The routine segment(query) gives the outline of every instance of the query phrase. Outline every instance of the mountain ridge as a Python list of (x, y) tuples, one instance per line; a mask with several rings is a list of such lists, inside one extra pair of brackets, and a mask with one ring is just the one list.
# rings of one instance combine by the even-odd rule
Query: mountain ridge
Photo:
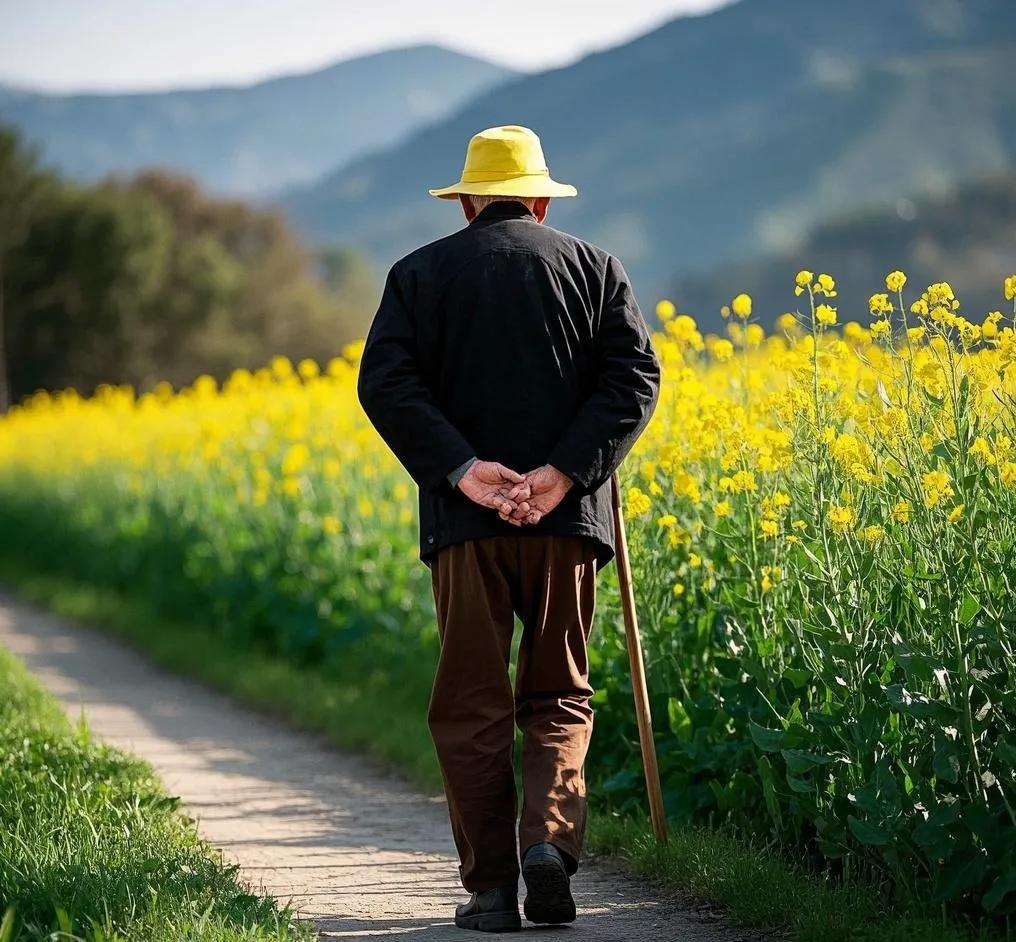
[(1000, 309), (1010, 318), (1012, 311), (1003, 298), (1002, 283), (1016, 268), (1011, 246), (1016, 245), (1016, 171), (969, 182), (942, 195), (902, 201), (895, 207), (866, 206), (816, 225), (799, 246), (790, 251), (750, 258), (682, 279), (676, 279), (666, 294), (680, 309), (693, 315), (704, 331), (722, 331), (726, 326), (719, 313), (721, 305), (729, 304), (731, 296), (743, 291), (752, 297), (754, 314), (768, 331), (779, 314), (791, 309), (805, 310), (807, 298), (794, 297), (794, 274), (800, 269), (830, 273), (837, 281), (839, 321), (869, 324), (868, 297), (886, 290), (883, 279), (889, 271), (901, 269), (909, 276), (904, 295), (909, 302), (932, 282), (947, 281), (952, 285), (966, 315), (977, 323), (990, 311)]
[(509, 69), (431, 42), (365, 54), (306, 72), (288, 73), (247, 84), (126, 93), (98, 92), (59, 94), (0, 85), (0, 122), (10, 123), (41, 148), (44, 158), (72, 176), (90, 180), (112, 173), (125, 174), (150, 166), (168, 166), (190, 173), (206, 186), (223, 194), (263, 196), (314, 177), (373, 148), (390, 145), (426, 122), (440, 118), (481, 91), (518, 74)]

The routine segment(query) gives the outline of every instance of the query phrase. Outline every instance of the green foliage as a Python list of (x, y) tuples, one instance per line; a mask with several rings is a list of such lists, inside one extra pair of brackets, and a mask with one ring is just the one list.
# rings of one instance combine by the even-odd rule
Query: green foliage
[(11, 942), (72, 938), (92, 942), (125, 942), (126, 938), (157, 942), (285, 942), (308, 938), (307, 933), (292, 926), (289, 910), (278, 910), (273, 900), (256, 896), (238, 882), (235, 872), (198, 839), (193, 824), (177, 811), (178, 800), (166, 794), (145, 763), (92, 742), (84, 725), (71, 729), (57, 703), (34, 682), (20, 663), (0, 648), (0, 914), (0, 941)]
[(36, 390), (71, 387), (88, 392), (103, 382), (149, 388), (164, 380), (179, 386), (204, 373), (222, 379), (237, 367), (255, 367), (275, 354), (326, 361), (365, 330), (374, 286), (372, 273), (360, 257), (350, 251), (328, 250), (320, 262), (301, 244), (277, 213), (206, 195), (191, 181), (162, 172), (145, 172), (130, 180), (111, 180), (88, 188), (60, 182), (37, 169), (33, 155), (4, 130), (0, 139), (0, 263), (0, 324), (6, 315), (7, 360), (14, 400)]

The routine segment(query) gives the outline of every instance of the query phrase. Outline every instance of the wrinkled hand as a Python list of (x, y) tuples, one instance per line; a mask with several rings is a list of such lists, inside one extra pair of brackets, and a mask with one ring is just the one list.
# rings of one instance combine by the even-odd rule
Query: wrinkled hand
[(535, 469), (525, 474), (524, 478), (530, 490), (528, 497), (511, 515), (511, 522), (529, 525), (539, 523), (542, 518), (554, 510), (572, 487), (574, 482), (565, 474), (548, 464)]
[(525, 476), (497, 462), (476, 460), (458, 482), (458, 489), (472, 501), (480, 506), (495, 510), (503, 520), (521, 526), (523, 518), (529, 515), (531, 510), (529, 503), (530, 488)]

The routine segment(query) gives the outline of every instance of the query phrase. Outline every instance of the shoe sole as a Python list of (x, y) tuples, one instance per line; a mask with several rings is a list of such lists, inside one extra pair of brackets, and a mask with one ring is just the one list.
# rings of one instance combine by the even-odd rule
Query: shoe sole
[(513, 932), (521, 930), (521, 918), (518, 912), (499, 912), (483, 913), (467, 916), (455, 916), (455, 925), (459, 928), (485, 932)]
[(539, 924), (561, 924), (573, 922), (576, 917), (576, 907), (571, 893), (569, 877), (561, 865), (552, 860), (535, 860), (523, 866), (523, 877), (527, 890), (524, 909), (527, 920)]

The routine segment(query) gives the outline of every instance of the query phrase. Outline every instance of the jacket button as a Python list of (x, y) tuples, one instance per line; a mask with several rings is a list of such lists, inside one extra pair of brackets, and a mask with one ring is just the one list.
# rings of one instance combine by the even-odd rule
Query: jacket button
[(427, 535), (427, 540), (428, 544), (433, 544), (434, 542), (434, 537), (431, 533)]

